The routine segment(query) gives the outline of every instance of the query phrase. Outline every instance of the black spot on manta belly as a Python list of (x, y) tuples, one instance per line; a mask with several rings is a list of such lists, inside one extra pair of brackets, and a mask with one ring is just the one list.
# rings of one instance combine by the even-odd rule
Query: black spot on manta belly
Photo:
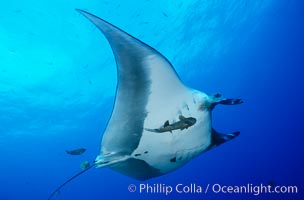
[(176, 157), (175, 157), (171, 159), (170, 158), (170, 162), (176, 162)]
[(137, 157), (142, 155), (141, 154), (136, 154), (133, 156)]
[(148, 152), (149, 151), (145, 151), (144, 154), (147, 154)]

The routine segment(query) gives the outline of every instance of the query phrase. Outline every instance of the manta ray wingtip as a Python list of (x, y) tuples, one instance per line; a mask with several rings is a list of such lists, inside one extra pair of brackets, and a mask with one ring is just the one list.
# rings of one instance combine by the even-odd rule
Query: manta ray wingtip
[(81, 9), (75, 8), (75, 10), (79, 12), (83, 12), (83, 10)]
[(82, 9), (75, 8), (75, 12), (76, 11), (80, 13), (84, 12), (83, 11)]
[(86, 11), (81, 9), (75, 8), (76, 11), (85, 16), (88, 15), (92, 15), (92, 14)]

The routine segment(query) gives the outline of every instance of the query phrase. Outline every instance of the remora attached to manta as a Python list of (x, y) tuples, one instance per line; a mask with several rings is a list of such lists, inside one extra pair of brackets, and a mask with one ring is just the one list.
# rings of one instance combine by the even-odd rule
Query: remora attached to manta
[[(114, 54), (116, 63), (118, 80), (114, 107), (101, 143), (101, 150), (93, 165), (77, 174), (58, 187), (51, 195), (49, 199), (55, 194), (66, 184), (92, 167), (108, 167), (123, 174), (138, 180), (144, 180), (166, 174), (180, 167), (193, 158), (208, 150), (234, 138), (239, 135), (239, 132), (224, 134), (216, 132), (211, 126), (211, 110), (218, 104), (234, 105), (242, 103), (242, 99), (223, 99), (219, 94), (211, 95), (192, 89), (184, 85), (178, 76), (170, 62), (158, 51), (111, 24), (85, 11), (76, 9), (93, 23), (104, 35), (110, 44)], [(174, 134), (167, 132), (160, 134), (153, 132), (149, 128), (162, 126), (165, 122), (170, 124), (179, 120), (180, 115), (186, 118), (196, 119), (195, 123), (185, 129), (174, 129)]]

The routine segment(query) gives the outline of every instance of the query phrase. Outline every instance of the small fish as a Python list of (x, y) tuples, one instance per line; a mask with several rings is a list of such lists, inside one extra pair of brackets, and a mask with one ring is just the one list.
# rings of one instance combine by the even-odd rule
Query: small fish
[(192, 126), (196, 123), (196, 119), (192, 117), (189, 117), (187, 118), (181, 115), (179, 117), (180, 121), (170, 124), (169, 123), (168, 119), (161, 128), (153, 129), (145, 128), (146, 131), (154, 132), (159, 133), (168, 132), (168, 131), (172, 133), (173, 130), (178, 130), (178, 129), (182, 130), (187, 129), (191, 126)]
[(79, 155), (83, 154), (86, 150), (85, 148), (80, 148), (78, 149), (70, 150), (66, 150), (66, 153), (72, 155)]
[(83, 170), (87, 169), (90, 165), (91, 164), (87, 161), (85, 161), (80, 164), (80, 168)]

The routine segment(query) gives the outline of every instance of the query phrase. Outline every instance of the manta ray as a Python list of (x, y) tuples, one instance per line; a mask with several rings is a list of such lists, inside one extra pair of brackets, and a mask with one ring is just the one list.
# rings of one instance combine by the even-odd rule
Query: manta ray
[[(117, 69), (117, 86), (113, 110), (102, 138), (100, 153), (92, 165), (69, 179), (61, 185), (50, 195), (49, 199), (65, 185), (78, 176), (93, 167), (101, 168), (108, 167), (122, 174), (138, 180), (145, 180), (169, 173), (179, 168), (195, 157), (217, 146), (238, 136), (239, 132), (228, 134), (219, 133), (212, 128), (212, 121), (211, 112), (217, 104), (234, 105), (242, 103), (241, 99), (231, 99), (223, 98), (220, 94), (210, 95), (191, 88), (185, 85), (181, 80), (168, 59), (155, 49), (108, 22), (84, 10), (76, 9), (96, 26), (103, 34), (110, 44), (115, 58)], [(169, 125), (180, 121), (180, 115), (185, 119), (195, 119), (195, 122), (186, 128), (175, 129), (172, 133), (168, 131), (160, 134), (149, 130), (154, 127), (159, 128), (165, 123)]]

